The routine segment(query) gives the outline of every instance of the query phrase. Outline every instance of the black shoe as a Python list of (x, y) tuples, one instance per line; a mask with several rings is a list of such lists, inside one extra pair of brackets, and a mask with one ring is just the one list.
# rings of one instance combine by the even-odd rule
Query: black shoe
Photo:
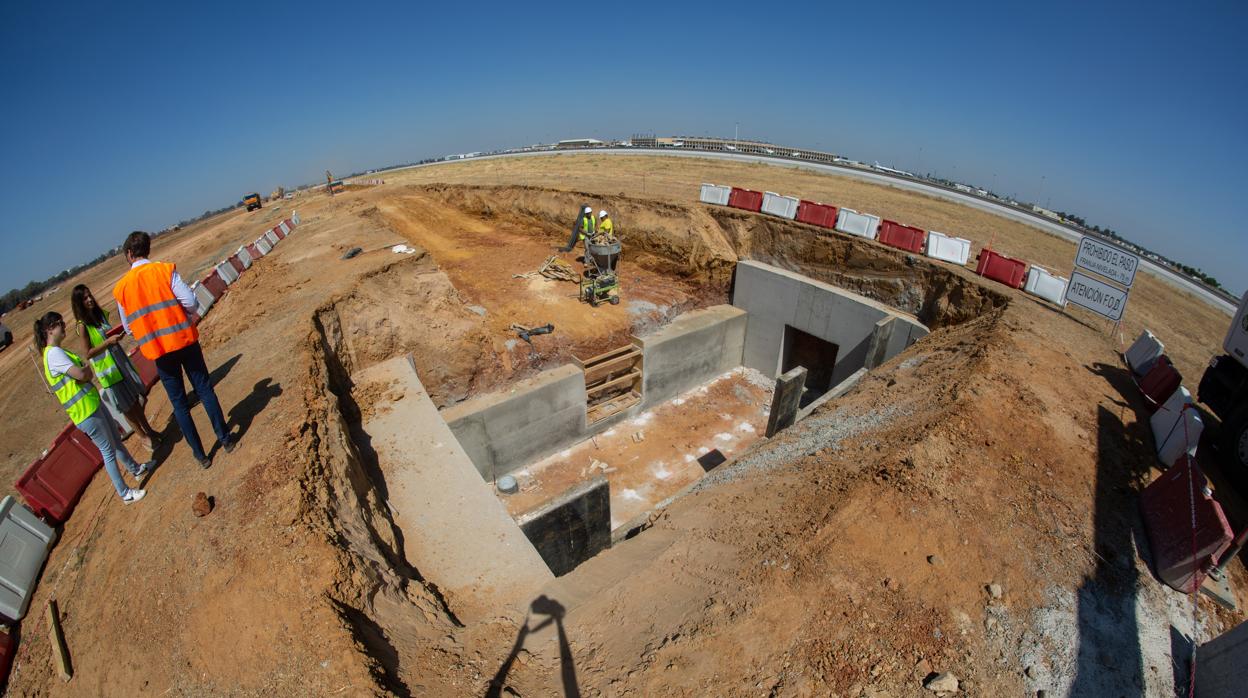
[(198, 460), (199, 464), (202, 469), (207, 469), (211, 467), (212, 463), (211, 457), (206, 456)]
[(227, 454), (231, 453), (235, 450), (237, 443), (236, 439), (230, 438), (222, 442), (222, 448)]

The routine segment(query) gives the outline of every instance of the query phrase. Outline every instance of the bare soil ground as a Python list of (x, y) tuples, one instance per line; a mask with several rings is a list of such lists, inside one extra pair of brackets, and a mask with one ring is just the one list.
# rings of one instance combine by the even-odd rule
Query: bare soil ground
[[(387, 175), (387, 184), (298, 201), (303, 227), (243, 277), (205, 320), (202, 341), (240, 448), (202, 472), (179, 440), (164, 447), (142, 504), (122, 508), (102, 475), (91, 484), (53, 552), (26, 619), (10, 688), (15, 695), (482, 695), (560, 695), (573, 683), (582, 695), (922, 695), (927, 672), (954, 671), (968, 695), (1018, 695), (1042, 689), (1061, 695), (1165, 695), (1184, 679), (1170, 659), (1243, 619), (1200, 600), (1197, 632), (1190, 599), (1166, 590), (1151, 574), (1135, 494), (1156, 473), (1146, 417), (1103, 323), (1076, 311), (1068, 314), (960, 270), (804, 226), (694, 204), (698, 182), (713, 181), (798, 194), (969, 237), (1062, 271), (1071, 244), (977, 211), (887, 188), (779, 168), (704, 161), (584, 156), (471, 163)], [(748, 256), (799, 270), (911, 311), (936, 331), (795, 428), (752, 445), (663, 512), (652, 527), (562, 578), (528, 611), (514, 608), (486, 621), (463, 625), (402, 555), (402, 541), (350, 426), (372, 407), (369, 393), (352, 391), (351, 374), (394, 355), (411, 353), (430, 396), (443, 406), (561, 362), (602, 342), (608, 348), (680, 311), (726, 299), (734, 260)], [(592, 314), (510, 274), (532, 270), (564, 237), (574, 209), (583, 201), (615, 211), (635, 273), (624, 290), (631, 305)], [(1196, 299), (1142, 276), (1127, 311), (1127, 332), (1146, 325), (1163, 337), (1190, 384), (1219, 343), (1228, 319)], [(0, 449), (10, 481), (65, 423), (18, 351), (0, 355), (0, 405), (10, 417), (0, 431)], [(159, 241), (154, 256), (199, 269), (265, 229), (264, 218), (233, 213)], [(60, 601), (76, 676), (69, 684), (56, 678), (40, 610), (53, 595)], [(548, 321), (559, 327), (533, 360), (505, 325)], [(98, 293), (122, 273), (115, 259), (84, 275)], [(198, 490), (214, 496), (217, 510), (200, 520), (189, 509)], [(168, 403), (155, 394), (148, 413), (169, 424)], [(398, 241), (419, 248), (410, 256), (383, 250)], [(339, 259), (353, 245), (368, 251), (353, 260)]]

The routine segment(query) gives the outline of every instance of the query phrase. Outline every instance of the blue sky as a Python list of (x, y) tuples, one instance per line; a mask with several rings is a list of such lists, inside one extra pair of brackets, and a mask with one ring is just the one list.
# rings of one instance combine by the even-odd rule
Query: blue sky
[(1239, 2), (1145, 3), (874, 3), (783, 5), (708, 3), (551, 4), (419, 3), (154, 3), (142, 5), (7, 3), (0, 9), (0, 241), (0, 291), (49, 275), (117, 245), (132, 229), (155, 229), (239, 199), (243, 192), (316, 181), (327, 168), (339, 173), (455, 152), (486, 150), (576, 136), (625, 137), (635, 132), (729, 135), (740, 122), (741, 136), (829, 150), (860, 159), (969, 181), (1075, 213), (1215, 276), (1236, 293), (1248, 287), (1247, 195), (1248, 137), (1248, 8)]

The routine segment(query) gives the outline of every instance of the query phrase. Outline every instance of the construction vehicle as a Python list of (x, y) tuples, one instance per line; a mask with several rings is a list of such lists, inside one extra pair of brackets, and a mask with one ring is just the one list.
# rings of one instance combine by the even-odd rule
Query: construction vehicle
[(262, 208), (261, 196), (257, 193), (250, 193), (244, 196), (243, 202), (248, 212)]
[(0, 352), (12, 344), (13, 339), (11, 331), (0, 321)]
[(1202, 376), (1198, 390), (1199, 399), (1220, 419), (1221, 425), (1216, 438), (1215, 445), (1224, 464), (1229, 467), (1231, 477), (1243, 486), (1248, 485), (1248, 293), (1244, 294), (1223, 344), (1224, 354), (1213, 358)]
[(331, 196), (338, 192), (344, 191), (345, 186), (342, 180), (335, 180), (330, 170), (326, 170), (325, 174), (327, 182), (326, 187), (327, 190)]
[(595, 307), (605, 301), (617, 306), (620, 301), (617, 267), (622, 247), (621, 242), (613, 236), (600, 234), (587, 241), (584, 258), (586, 267), (580, 281), (580, 299)]

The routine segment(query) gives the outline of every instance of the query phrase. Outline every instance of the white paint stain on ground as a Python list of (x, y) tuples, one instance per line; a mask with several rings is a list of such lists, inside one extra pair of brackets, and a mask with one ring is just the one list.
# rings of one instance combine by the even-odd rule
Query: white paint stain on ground
[(733, 434), (722, 432), (715, 435), (715, 440), (723, 442), (728, 442), (734, 440)]
[(635, 490), (630, 488), (626, 488), (621, 491), (621, 496), (626, 499), (630, 499), (638, 501), (642, 501), (642, 496)]
[(748, 422), (742, 422), (737, 426), (737, 430), (745, 433), (752, 434), (756, 432), (756, 430), (754, 426)]
[(665, 462), (660, 461), (651, 466), (652, 471), (655, 477), (660, 480), (666, 480), (671, 476), (671, 472), (667, 470)]
[(697, 457), (691, 454), (685, 454), (683, 458), (685, 463), (691, 463), (697, 460)]
[(680, 406), (684, 404), (685, 400), (682, 398), (676, 398), (671, 401), (671, 405), (672, 404), (676, 406)]

